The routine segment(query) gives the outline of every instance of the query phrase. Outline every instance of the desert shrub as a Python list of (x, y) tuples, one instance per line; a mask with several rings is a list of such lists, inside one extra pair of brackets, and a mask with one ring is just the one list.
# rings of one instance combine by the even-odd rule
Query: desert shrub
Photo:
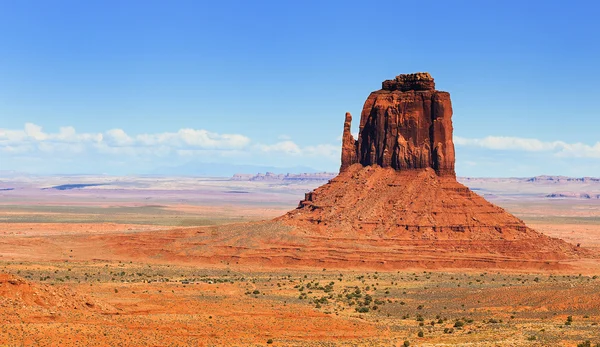
[(464, 326), (464, 322), (459, 320), (455, 322), (454, 325), (455, 328), (462, 328)]
[(418, 337), (422, 337), (420, 338), (424, 337), (424, 335), (423, 331), (419, 331), (418, 333)]
[(267, 344), (272, 344), (273, 343), (273, 339), (268, 339), (267, 342)]
[(369, 307), (363, 306), (356, 308), (356, 311), (360, 313), (365, 313), (369, 312)]
[(403, 346), (405, 347), (409, 347), (410, 345), (410, 343), (407, 339), (405, 342), (404, 340)]

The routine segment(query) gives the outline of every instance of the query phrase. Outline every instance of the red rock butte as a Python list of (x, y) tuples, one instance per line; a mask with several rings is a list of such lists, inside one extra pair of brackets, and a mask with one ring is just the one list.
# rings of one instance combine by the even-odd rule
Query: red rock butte
[[(487, 201), (456, 181), (454, 167), (455, 161), (452, 120), (452, 107), (449, 93), (435, 90), (434, 79), (427, 73), (404, 74), (383, 82), (382, 89), (371, 93), (365, 103), (361, 115), (358, 140), (351, 135), (351, 115), (347, 112), (344, 124), (340, 174), (326, 184), (306, 194), (299, 207), (275, 220), (311, 235), (345, 238), (359, 248), (357, 240), (371, 239), (370, 246), (381, 245), (377, 255), (383, 261), (392, 261), (401, 267), (402, 260), (415, 259), (428, 255), (430, 261), (444, 255), (463, 260), (462, 265), (480, 267), (499, 262), (514, 264), (526, 259), (539, 262), (574, 258), (581, 250), (561, 240), (546, 236), (526, 226), (523, 221)], [(448, 265), (449, 258), (441, 262)]]
[(495, 269), (552, 270), (569, 268), (586, 250), (540, 233), (528, 227), (519, 219), (487, 201), (456, 181), (454, 170), (454, 146), (452, 140), (452, 110), (449, 93), (435, 90), (433, 79), (426, 73), (399, 76), (383, 83), (383, 88), (370, 94), (363, 109), (358, 140), (350, 134), (351, 116), (345, 118), (341, 173), (326, 184), (308, 193), (297, 208), (273, 220), (131, 234), (115, 236), (107, 235), (97, 236), (94, 244), (82, 243), (86, 255), (93, 256), (101, 243), (102, 257), (108, 257), (106, 250), (110, 250), (118, 260), (145, 258), (178, 263), (228, 265), (253, 268), (303, 268), (374, 269), (392, 270), (409, 268), (430, 269), (459, 269), (472, 268)]
[(382, 89), (371, 93), (365, 103), (361, 114), (359, 138), (355, 140), (350, 132), (352, 119), (350, 112), (346, 114), (343, 136), (341, 172), (345, 171), (351, 164), (359, 163), (364, 166), (377, 165), (398, 170), (432, 168), (440, 175), (455, 175), (454, 166), (455, 158), (452, 137), (452, 107), (449, 93), (435, 90), (435, 83), (429, 73), (401, 74), (393, 80), (387, 80), (382, 83)]

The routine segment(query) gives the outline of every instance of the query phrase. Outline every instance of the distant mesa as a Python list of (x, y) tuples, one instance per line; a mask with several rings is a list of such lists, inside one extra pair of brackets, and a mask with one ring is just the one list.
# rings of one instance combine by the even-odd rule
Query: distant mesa
[(600, 193), (596, 192), (595, 193), (577, 192), (555, 192), (557, 193), (553, 193), (546, 195), (546, 198), (559, 199), (586, 199), (590, 200), (595, 199), (600, 199)]
[(230, 179), (236, 181), (297, 181), (326, 181), (336, 176), (336, 173), (330, 173), (326, 172), (318, 173), (307, 173), (293, 174), (289, 173), (285, 174), (277, 174), (268, 172), (266, 173), (259, 173), (255, 175), (251, 174), (236, 174)]
[(587, 183), (600, 183), (600, 178), (594, 177), (578, 177), (556, 176), (551, 176), (544, 175), (540, 176), (537, 176), (527, 179), (528, 182), (551, 183), (564, 183), (568, 182)]

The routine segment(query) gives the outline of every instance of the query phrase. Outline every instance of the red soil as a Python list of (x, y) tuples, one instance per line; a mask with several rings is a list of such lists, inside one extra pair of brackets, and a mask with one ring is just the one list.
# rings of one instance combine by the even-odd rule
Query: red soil
[[(114, 284), (81, 285), (73, 291), (64, 286), (52, 286), (33, 284), (20, 278), (0, 273), (0, 318), (3, 325), (0, 331), (0, 345), (17, 346), (45, 345), (54, 346), (183, 346), (246, 345), (263, 344), (270, 338), (296, 345), (300, 343), (321, 340), (351, 341), (358, 338), (376, 336), (378, 330), (371, 324), (354, 319), (350, 320), (329, 315), (301, 305), (280, 303), (245, 296), (240, 286), (229, 284), (210, 285), (204, 284), (185, 286), (164, 283)], [(89, 294), (103, 299), (90, 299)]]

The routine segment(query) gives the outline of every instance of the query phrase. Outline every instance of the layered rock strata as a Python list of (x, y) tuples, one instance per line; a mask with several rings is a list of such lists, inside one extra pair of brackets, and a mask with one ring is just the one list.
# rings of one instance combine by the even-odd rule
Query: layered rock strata
[[(358, 140), (351, 135), (352, 116), (347, 112), (344, 125), (340, 174), (324, 185), (308, 193), (298, 208), (275, 220), (310, 235), (329, 238), (368, 241), (375, 251), (384, 240), (387, 245), (396, 245), (396, 251), (408, 256), (413, 249), (421, 255), (426, 253), (433, 257), (445, 253), (454, 258), (459, 254), (471, 254), (469, 262), (516, 262), (526, 259), (540, 261), (567, 259), (579, 253), (579, 249), (561, 240), (548, 237), (526, 226), (523, 221), (487, 201), (456, 180), (454, 167), (455, 161), (452, 133), (452, 108), (449, 93), (435, 90), (433, 78), (427, 72), (398, 76), (393, 80), (384, 81), (382, 89), (371, 93), (365, 103), (361, 116)], [(393, 252), (385, 255), (386, 261), (397, 256)], [(348, 244), (339, 247), (353, 247)]]
[(361, 115), (359, 137), (356, 141), (350, 132), (352, 118), (350, 114), (346, 114), (343, 137), (341, 173), (354, 163), (359, 163), (364, 166), (373, 165), (392, 168), (399, 170), (433, 168), (437, 174), (455, 176), (454, 163), (454, 145), (452, 139), (452, 107), (449, 93), (435, 90), (434, 79), (427, 73), (398, 75), (394, 80), (387, 80), (382, 83), (382, 89), (371, 93), (365, 102)]

